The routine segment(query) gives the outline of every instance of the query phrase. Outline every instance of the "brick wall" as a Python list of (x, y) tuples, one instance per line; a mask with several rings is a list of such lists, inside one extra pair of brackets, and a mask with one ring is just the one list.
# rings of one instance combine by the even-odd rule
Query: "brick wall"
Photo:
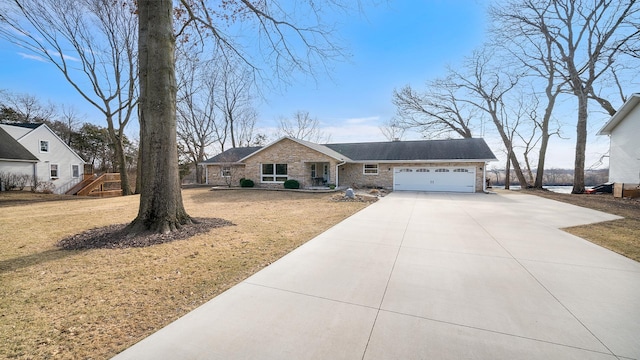
[(218, 186), (228, 186), (227, 180), (231, 182), (231, 186), (239, 186), (239, 180), (245, 176), (245, 165), (235, 165), (231, 166), (231, 177), (228, 179), (222, 176), (222, 165), (207, 165), (207, 184)]
[[(275, 164), (287, 164), (288, 179), (294, 179), (300, 182), (301, 188), (309, 187), (313, 185), (311, 174), (311, 163), (329, 163), (329, 179), (328, 183), (335, 183), (335, 168), (338, 162), (333, 158), (323, 154), (289, 139), (284, 139), (276, 143), (248, 158), (245, 162), (245, 177), (254, 181), (256, 187), (262, 187), (283, 188), (282, 183), (265, 183), (261, 182), (261, 166), (268, 163)], [(320, 174), (322, 173), (322, 167), (318, 166), (316, 171)]]

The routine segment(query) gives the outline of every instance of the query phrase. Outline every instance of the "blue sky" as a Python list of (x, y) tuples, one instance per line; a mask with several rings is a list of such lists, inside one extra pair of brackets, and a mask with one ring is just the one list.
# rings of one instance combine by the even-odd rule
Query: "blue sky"
[[(351, 14), (339, 30), (339, 35), (351, 56), (348, 60), (332, 64), (331, 76), (320, 74), (315, 81), (301, 76), (289, 87), (281, 92), (265, 92), (265, 100), (258, 106), (259, 118), (258, 126), (267, 133), (277, 127), (278, 118), (290, 115), (298, 110), (308, 111), (311, 116), (319, 118), (323, 132), (331, 134), (331, 142), (387, 141), (378, 128), (395, 115), (395, 108), (391, 102), (393, 89), (409, 84), (420, 90), (427, 80), (444, 75), (446, 65), (459, 63), (485, 41), (487, 24), (486, 10), (487, 0), (415, 0), (411, 1), (390, 1), (365, 9), (364, 14)], [(107, 125), (99, 114), (68, 85), (61, 74), (50, 64), (37, 61), (25, 56), (25, 51), (0, 39), (0, 89), (35, 95), (45, 102), (50, 101), (57, 104), (73, 105), (81, 114), (86, 114), (86, 120), (103, 126)], [(572, 125), (565, 126), (565, 140), (553, 139), (548, 152), (547, 168), (572, 168), (574, 143)], [(587, 167), (591, 166), (608, 148), (608, 138), (591, 136), (587, 150)], [(487, 131), (485, 138), (498, 158), (503, 158), (499, 139)], [(608, 117), (602, 116), (592, 121), (590, 131), (593, 136)], [(130, 124), (126, 133), (137, 139), (138, 124)], [(404, 140), (420, 139), (418, 134), (406, 133)], [(489, 166), (503, 167), (503, 161)]]

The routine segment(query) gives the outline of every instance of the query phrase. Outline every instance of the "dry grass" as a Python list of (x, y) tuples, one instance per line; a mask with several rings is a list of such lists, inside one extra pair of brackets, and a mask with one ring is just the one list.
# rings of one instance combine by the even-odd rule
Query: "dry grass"
[(144, 248), (106, 249), (67, 251), (56, 248), (55, 243), (63, 238), (92, 228), (131, 221), (137, 213), (138, 196), (103, 199), (82, 199), (54, 196), (39, 196), (37, 203), (26, 193), (0, 193), (0, 358), (41, 359), (47, 358), (74, 359), (100, 359), (109, 358), (217, 295), (338, 222), (366, 206), (364, 202), (337, 202), (331, 200), (331, 194), (318, 194), (243, 190), (231, 191), (211, 191), (202, 188), (183, 190), (184, 203), (190, 215), (197, 217), (216, 217), (228, 220), (235, 224), (184, 240)]
[(610, 194), (589, 195), (585, 194), (559, 194), (548, 191), (532, 190), (526, 190), (524, 192), (597, 210), (625, 217), (622, 219), (616, 220), (581, 226), (566, 228), (565, 231), (588, 240), (632, 259), (640, 262), (640, 199), (625, 199), (615, 198)]

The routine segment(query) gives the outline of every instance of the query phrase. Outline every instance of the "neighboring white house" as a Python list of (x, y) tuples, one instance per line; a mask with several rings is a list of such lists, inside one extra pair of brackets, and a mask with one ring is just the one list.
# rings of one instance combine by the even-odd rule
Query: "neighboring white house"
[(636, 186), (640, 184), (640, 94), (636, 93), (631, 96), (603, 127), (598, 133), (598, 135), (609, 135), (610, 139), (609, 181), (615, 183), (631, 185)]
[[(21, 161), (6, 159), (0, 162), (0, 172), (18, 172), (32, 176), (41, 181), (49, 182), (54, 185), (53, 192), (61, 195), (82, 180), (84, 160), (78, 155), (47, 126), (42, 124), (25, 123), (27, 124), (0, 124), (0, 128), (14, 139), (37, 159), (36, 163), (23, 154)], [(29, 163), (28, 167), (23, 163)]]

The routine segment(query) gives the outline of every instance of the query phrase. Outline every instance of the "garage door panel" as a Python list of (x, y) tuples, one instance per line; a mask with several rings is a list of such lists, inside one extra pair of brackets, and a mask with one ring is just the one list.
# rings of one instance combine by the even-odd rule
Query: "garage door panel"
[(475, 168), (471, 167), (399, 167), (394, 169), (394, 190), (401, 191), (436, 191), (459, 192), (475, 192)]

